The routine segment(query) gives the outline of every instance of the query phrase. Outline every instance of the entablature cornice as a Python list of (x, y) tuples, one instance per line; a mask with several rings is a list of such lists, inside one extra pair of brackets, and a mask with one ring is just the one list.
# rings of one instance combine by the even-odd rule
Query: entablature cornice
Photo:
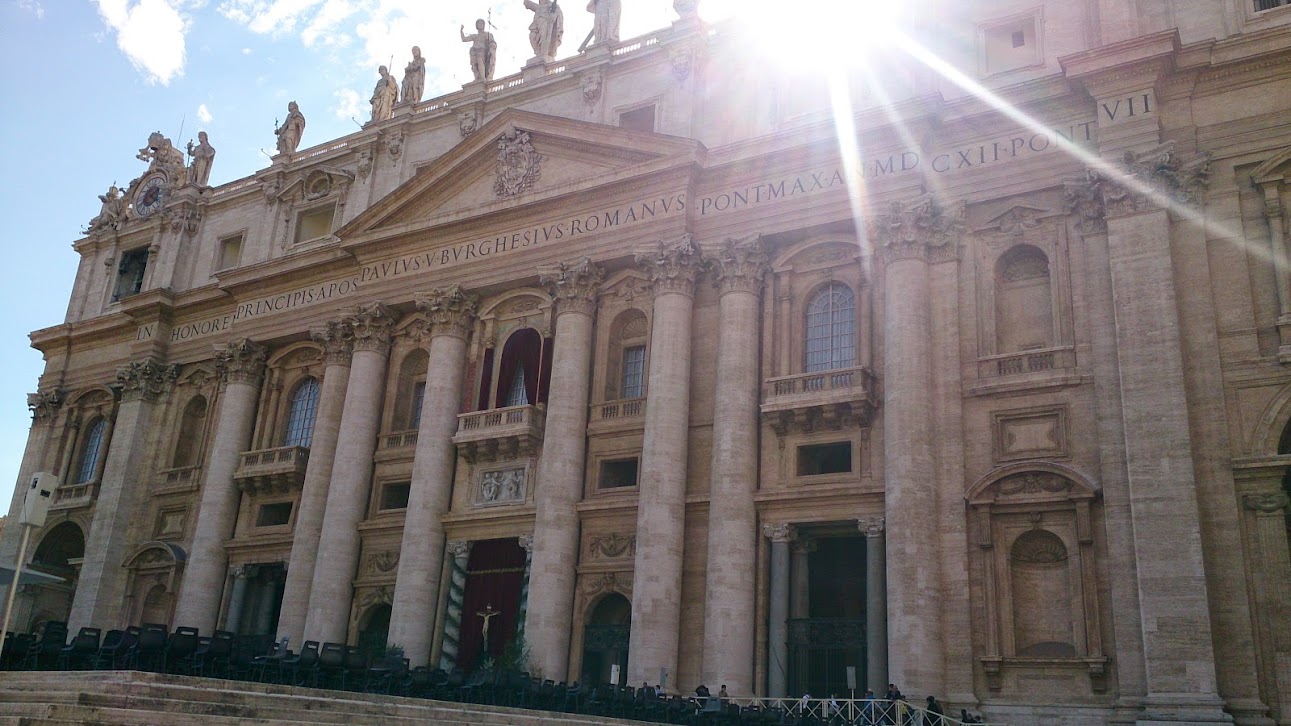
[(1165, 60), (1170, 67), (1182, 48), (1178, 31), (1171, 29), (1122, 41), (1061, 57), (1058, 61), (1066, 77), (1083, 81), (1088, 85), (1091, 81), (1103, 85), (1127, 80), (1137, 85), (1145, 73), (1152, 73), (1156, 67), (1144, 65)]
[(353, 255), (335, 246), (328, 246), (254, 263), (216, 274), (218, 290), (228, 296), (239, 298), (248, 292), (263, 293), (265, 280), (277, 280), (287, 276), (297, 280), (315, 275), (340, 274), (351, 270), (355, 263)]

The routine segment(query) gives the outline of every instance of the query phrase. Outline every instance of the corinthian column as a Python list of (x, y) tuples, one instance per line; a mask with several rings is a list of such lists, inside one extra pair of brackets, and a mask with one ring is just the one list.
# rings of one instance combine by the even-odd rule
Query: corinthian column
[(716, 367), (705, 606), (703, 681), (728, 684), (732, 693), (753, 694), (753, 651), (755, 639), (755, 569), (757, 546), (756, 515), (758, 412), (760, 386), (758, 361), (759, 303), (767, 258), (759, 235), (745, 240), (728, 239), (710, 259), (720, 293), (718, 355)]
[(689, 412), (693, 293), (701, 261), (688, 233), (679, 240), (635, 255), (652, 279), (655, 297), (650, 361), (637, 518), (637, 540), (629, 654), (629, 682), (659, 681), (661, 668), (671, 682), (676, 678), (681, 598)]
[(414, 666), (426, 664), (430, 656), (444, 555), (444, 531), (442, 519), (449, 508), (456, 451), (452, 441), (461, 407), (467, 340), (473, 327), (479, 299), (455, 284), (432, 292), (417, 301), (418, 309), (427, 317), (430, 336), (427, 377), (396, 583), (388, 642), (402, 645)]
[(224, 543), (233, 534), (240, 494), (233, 480), (240, 456), (248, 447), (253, 427), (259, 387), (266, 357), (266, 349), (245, 339), (231, 341), (216, 357), (216, 367), (220, 374), (222, 387), (217, 426), (212, 444), (195, 531), (175, 616), (175, 623), (209, 632), (215, 628), (221, 600), (227, 565)]
[(932, 441), (934, 416), (929, 268), (930, 260), (956, 254), (962, 219), (962, 207), (954, 214), (938, 209), (929, 195), (907, 203), (893, 202), (889, 214), (876, 217), (871, 235), (885, 264), (884, 341), (884, 421), (885, 499), (889, 549), (895, 551), (898, 568), (888, 573), (889, 630), (893, 640), (901, 645), (891, 653), (890, 679), (911, 691), (934, 693), (943, 692), (943, 650), (937, 493)]
[(788, 622), (790, 599), (790, 543), (796, 539), (796, 529), (790, 524), (764, 524), (763, 533), (771, 542), (771, 563), (768, 617), (768, 695), (773, 698), (787, 697), (788, 653)]
[(885, 520), (882, 516), (858, 519), (858, 528), (865, 535), (866, 561), (866, 619), (867, 687), (876, 693), (881, 693), (888, 682), (887, 675), (887, 602), (886, 579), (886, 553), (884, 537)]
[(462, 617), (469, 555), (473, 543), (469, 541), (448, 541), (447, 550), (451, 558), (448, 599), (445, 615), (439, 667), (446, 671), (450, 671), (458, 665), (457, 660), (460, 645)]
[(392, 312), (381, 303), (375, 302), (360, 307), (343, 321), (353, 332), (353, 355), (339, 427), (331, 480), (328, 491), (304, 631), (304, 638), (321, 641), (345, 642), (352, 594), (352, 583), (357, 567), (360, 545), (359, 522), (363, 519), (370, 485), (391, 332), (395, 318)]
[(535, 492), (536, 508), (532, 559), (534, 576), (528, 586), (533, 605), (527, 610), (526, 639), (543, 672), (562, 679), (567, 673), (579, 534), (579, 519), (575, 506), (582, 496), (594, 314), (602, 271), (586, 257), (578, 261), (542, 271), (540, 281), (549, 288), (557, 304), (552, 372), (542, 454)]
[(345, 321), (335, 319), (312, 331), (310, 337), (323, 348), (326, 361), (310, 447), (310, 455), (305, 474), (296, 520), (289, 566), (277, 629), (278, 638), (288, 637), (292, 643), (302, 643), (321, 530), (325, 513), (353, 353), (353, 331)]

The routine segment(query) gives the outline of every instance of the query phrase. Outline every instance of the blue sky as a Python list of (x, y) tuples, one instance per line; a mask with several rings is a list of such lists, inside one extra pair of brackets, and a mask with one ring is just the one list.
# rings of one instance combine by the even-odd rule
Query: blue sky
[[(7, 508), (30, 427), (25, 395), (34, 390), (44, 365), (41, 355), (29, 346), (28, 332), (62, 323), (79, 256), (69, 247), (100, 206), (97, 196), (115, 182), (123, 185), (147, 168), (133, 157), (152, 131), (160, 131), (181, 148), (205, 129), (217, 151), (210, 182), (216, 186), (265, 168), (274, 145), (273, 127), (293, 99), (308, 119), (302, 149), (350, 133), (365, 119), (378, 65), (389, 63), (399, 79), (416, 43), (427, 60), (426, 99), (457, 89), (470, 78), (466, 46), (459, 41), (458, 27), (491, 14), (499, 50), (497, 77), (515, 74), (531, 54), (526, 33), (531, 14), (520, 0), (280, 0), (0, 0), (0, 94), (9, 99), (0, 126), (6, 179), (0, 205), (8, 235), (0, 301), (0, 499)], [(670, 0), (624, 0), (622, 39), (668, 26), (675, 17)], [(566, 30), (560, 56), (573, 55), (592, 24), (582, 0), (566, 0)], [(705, 16), (717, 18), (731, 1), (707, 0)]]

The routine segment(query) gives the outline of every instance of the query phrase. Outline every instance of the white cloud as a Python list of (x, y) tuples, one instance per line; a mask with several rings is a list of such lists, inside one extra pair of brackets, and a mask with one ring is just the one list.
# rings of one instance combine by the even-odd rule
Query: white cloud
[(324, 46), (335, 47), (347, 47), (351, 40), (349, 35), (338, 30), (340, 24), (359, 9), (350, 0), (326, 0), (324, 5), (301, 33), (302, 40), (306, 47), (312, 47), (321, 41)]
[(230, 20), (247, 25), (253, 32), (277, 36), (293, 32), (303, 16), (310, 14), (319, 5), (323, 4), (324, 0), (226, 0), (218, 6), (217, 10)]
[(18, 0), (18, 7), (33, 14), (39, 20), (43, 20), (45, 12), (43, 5), (39, 0)]
[(247, 47), (245, 47), (241, 49), (241, 53), (246, 56), (250, 56), (253, 52), (251, 48)]
[(185, 39), (188, 23), (178, 10), (179, 3), (172, 0), (139, 0), (133, 3), (129, 0), (95, 0), (100, 14), (107, 25), (116, 32), (117, 45), (136, 68), (147, 75), (149, 82), (158, 82), (165, 86), (174, 78), (183, 74), (185, 59)]
[(351, 89), (341, 89), (334, 93), (338, 103), (332, 108), (337, 118), (342, 119), (357, 119), (361, 122), (366, 119), (362, 118), (366, 110), (362, 95)]
[(209, 124), (214, 118), (205, 104), (200, 104), (197, 111), (197, 116), (200, 122), (204, 124)]

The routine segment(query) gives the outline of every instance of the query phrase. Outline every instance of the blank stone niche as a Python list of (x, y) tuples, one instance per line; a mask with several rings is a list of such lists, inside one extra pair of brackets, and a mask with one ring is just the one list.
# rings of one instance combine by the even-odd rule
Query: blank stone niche
[(1016, 539), (1011, 549), (1011, 581), (1015, 646), (1019, 656), (1054, 658), (1075, 657), (1077, 652), (1073, 643), (1071, 591), (1067, 548), (1058, 536), (1044, 529), (1035, 529), (1024, 533)]
[(1016, 246), (1000, 257), (996, 265), (995, 324), (998, 354), (1010, 353), (1047, 348), (1055, 345), (1053, 303), (1048, 257), (1037, 247), (1025, 244)]

